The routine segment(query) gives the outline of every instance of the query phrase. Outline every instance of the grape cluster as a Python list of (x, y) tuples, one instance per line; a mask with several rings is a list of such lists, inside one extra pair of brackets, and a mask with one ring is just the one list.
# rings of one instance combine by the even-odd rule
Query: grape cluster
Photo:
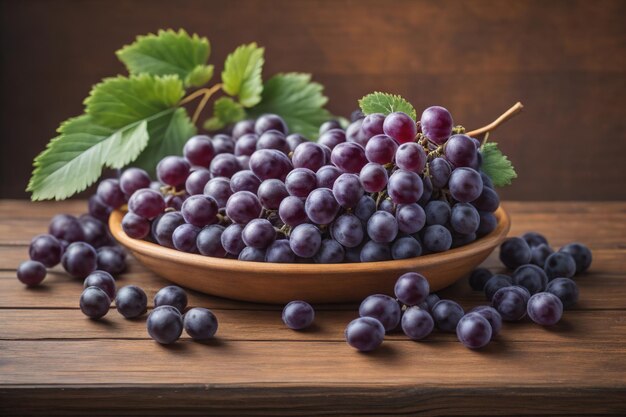
[(230, 135), (194, 136), (184, 145), (183, 156), (169, 156), (160, 161), (156, 170), (158, 182), (153, 182), (145, 171), (135, 168), (127, 169), (118, 180), (105, 180), (100, 185), (97, 195), (111, 207), (120, 207), (129, 195), (128, 211), (121, 224), (128, 237), (148, 240), (185, 252), (257, 262), (304, 263), (370, 262), (414, 257), (467, 244), (492, 231), (497, 224), (493, 212), (499, 207), (499, 198), (488, 176), (480, 171), (482, 157), (477, 140), (461, 133), (464, 129), (453, 126), (451, 115), (442, 107), (427, 108), (418, 123), (405, 113), (357, 115), (345, 131), (335, 120), (321, 125), (319, 141), (311, 142), (297, 134), (290, 134), (283, 118), (270, 114), (235, 124)]

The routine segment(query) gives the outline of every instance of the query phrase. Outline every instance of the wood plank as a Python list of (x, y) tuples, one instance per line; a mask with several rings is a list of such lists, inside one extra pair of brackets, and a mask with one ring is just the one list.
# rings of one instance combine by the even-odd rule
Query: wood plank
[[(92, 339), (128, 339), (149, 340), (145, 325), (145, 317), (134, 320), (126, 320), (113, 308), (104, 319), (98, 321), (88, 320), (79, 310), (22, 310), (0, 309), (0, 323), (4, 324), (0, 332), (0, 340), (28, 340), (65, 339), (69, 340)], [(305, 331), (291, 331), (282, 323), (280, 311), (231, 310), (213, 309), (219, 321), (218, 336), (220, 340), (281, 341), (329, 341), (340, 342), (344, 340), (343, 332), (347, 324), (358, 315), (356, 306), (351, 310), (334, 311), (320, 310), (316, 312), (315, 325)], [(543, 328), (533, 323), (528, 319), (513, 323), (504, 323), (503, 329), (497, 339), (499, 343), (568, 343), (584, 334), (585, 341), (596, 343), (626, 343), (626, 322), (623, 311), (567, 311), (560, 323), (553, 327)], [(457, 335), (435, 331), (422, 343), (455, 342)], [(408, 341), (400, 329), (385, 336), (387, 340)], [(184, 333), (182, 339), (189, 339)]]

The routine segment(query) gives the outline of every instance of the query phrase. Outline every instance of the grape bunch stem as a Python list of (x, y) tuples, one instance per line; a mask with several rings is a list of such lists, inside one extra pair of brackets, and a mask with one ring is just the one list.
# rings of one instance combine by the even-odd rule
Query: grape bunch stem
[(179, 106), (184, 105), (194, 100), (199, 97), (202, 97), (194, 113), (191, 121), (195, 124), (206, 105), (211, 96), (222, 88), (222, 84), (219, 83), (209, 88), (203, 88), (196, 91), (190, 94), (179, 102)]

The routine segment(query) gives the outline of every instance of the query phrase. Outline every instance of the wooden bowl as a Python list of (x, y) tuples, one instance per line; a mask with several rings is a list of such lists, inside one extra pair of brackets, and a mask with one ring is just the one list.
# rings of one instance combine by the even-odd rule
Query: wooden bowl
[(207, 294), (251, 302), (283, 304), (293, 300), (303, 300), (313, 303), (359, 302), (369, 295), (377, 293), (392, 294), (395, 282), (400, 274), (414, 270), (428, 278), (432, 292), (450, 285), (473, 270), (504, 240), (510, 228), (510, 218), (501, 206), (495, 213), (498, 223), (495, 231), (470, 244), (444, 252), (409, 259), (378, 262), (335, 264), (288, 264), (249, 262), (185, 253), (149, 242), (128, 237), (122, 229), (121, 222), (124, 212), (117, 210), (112, 213), (109, 222), (111, 231), (116, 240), (128, 249), (142, 264), (155, 273), (175, 283)]

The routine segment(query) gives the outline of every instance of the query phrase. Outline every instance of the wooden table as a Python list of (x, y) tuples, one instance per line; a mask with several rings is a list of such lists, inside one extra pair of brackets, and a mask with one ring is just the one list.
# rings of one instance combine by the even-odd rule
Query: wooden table
[[(173, 346), (160, 346), (147, 337), (144, 320), (126, 320), (114, 310), (99, 322), (86, 319), (77, 307), (82, 283), (65, 275), (57, 266), (40, 288), (27, 289), (15, 279), (15, 267), (26, 258), (30, 237), (45, 231), (50, 217), (57, 212), (82, 213), (85, 209), (85, 202), (39, 203), (0, 201), (0, 414), (78, 415), (139, 414), (305, 414), (328, 415), (402, 414), (439, 415), (626, 414), (626, 203), (505, 203), (513, 219), (512, 235), (531, 230), (541, 231), (557, 247), (574, 240), (585, 242), (593, 249), (594, 261), (590, 272), (578, 278), (581, 301), (555, 328), (542, 328), (527, 321), (505, 324), (501, 334), (484, 350), (472, 351), (462, 346), (453, 334), (434, 333), (425, 342), (413, 342), (396, 333), (389, 335), (379, 351), (361, 355), (345, 344), (342, 333), (347, 323), (358, 315), (354, 305), (317, 306), (316, 326), (308, 331), (292, 332), (281, 323), (280, 306), (245, 304), (190, 292), (190, 305), (210, 307), (219, 318), (218, 339), (208, 344), (195, 343), (185, 336)], [(128, 272), (118, 278), (119, 285), (136, 284), (145, 289), (150, 299), (166, 283), (130, 259)], [(466, 278), (440, 294), (457, 300), (466, 308), (485, 303), (482, 294), (470, 291)], [(484, 265), (498, 267), (497, 257), (493, 253)]]

